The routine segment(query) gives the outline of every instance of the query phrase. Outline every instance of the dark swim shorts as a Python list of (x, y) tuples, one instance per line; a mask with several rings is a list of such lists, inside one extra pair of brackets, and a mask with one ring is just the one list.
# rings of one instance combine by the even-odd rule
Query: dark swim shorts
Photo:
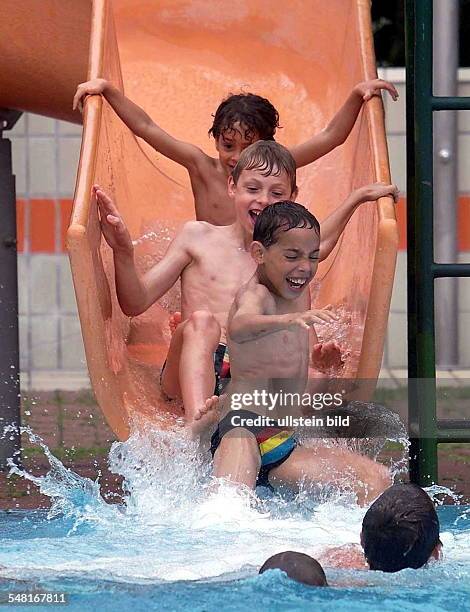
[(222, 394), (229, 382), (231, 377), (230, 368), (230, 363), (228, 347), (220, 342), (214, 354), (214, 362), (215, 378), (216, 378), (214, 394), (219, 396)]
[[(222, 394), (227, 385), (230, 380), (230, 365), (228, 347), (224, 344), (220, 343), (215, 351), (213, 359), (214, 360), (215, 382), (214, 394), (218, 396)], [(166, 364), (166, 360), (164, 361), (160, 375), (160, 387), (162, 382), (162, 378)]]
[(232, 410), (219, 422), (218, 426), (211, 439), (211, 453), (213, 457), (222, 440), (223, 436), (233, 429), (241, 427), (249, 431), (255, 436), (258, 446), (261, 458), (261, 465), (257, 480), (257, 486), (265, 486), (270, 487), (268, 477), (271, 470), (285, 462), (297, 445), (293, 431), (279, 426), (264, 426), (233, 424), (232, 419), (235, 415), (243, 419), (253, 419), (260, 416), (258, 414), (245, 410)]

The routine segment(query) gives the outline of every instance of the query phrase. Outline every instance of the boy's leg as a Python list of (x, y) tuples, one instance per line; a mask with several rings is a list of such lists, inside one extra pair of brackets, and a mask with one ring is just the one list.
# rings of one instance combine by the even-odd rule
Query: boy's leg
[(179, 382), (179, 367), (183, 337), (184, 322), (176, 329), (171, 338), (166, 360), (162, 371), (160, 380), (163, 393), (170, 399), (181, 398), (181, 390)]
[(315, 448), (310, 448), (298, 446), (283, 464), (273, 469), (269, 475), (269, 481), (274, 486), (284, 484), (295, 487), (301, 481), (314, 484), (346, 484), (355, 491), (359, 504), (363, 505), (370, 502), (377, 497), (392, 484), (390, 472), (386, 467), (366, 457), (345, 449), (320, 446)]
[(259, 448), (254, 434), (244, 428), (238, 427), (231, 430), (224, 435), (214, 455), (214, 476), (218, 478), (224, 478), (229, 481), (236, 484), (243, 484), (254, 490), (256, 485), (257, 478), (261, 463)]
[(215, 385), (214, 354), (220, 339), (220, 326), (215, 318), (207, 311), (195, 311), (185, 322), (178, 326), (172, 337), (165, 367), (162, 377), (162, 390), (170, 397), (182, 397), (187, 425), (192, 435), (198, 435), (216, 420), (216, 413), (211, 404), (211, 410), (206, 410), (206, 400), (213, 395)]

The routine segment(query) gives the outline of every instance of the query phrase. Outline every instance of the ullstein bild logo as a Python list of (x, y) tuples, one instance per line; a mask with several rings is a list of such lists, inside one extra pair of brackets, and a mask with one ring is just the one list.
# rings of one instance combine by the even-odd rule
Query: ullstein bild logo
[(350, 427), (350, 416), (344, 416), (340, 415), (321, 417), (295, 417), (291, 415), (287, 415), (278, 419), (267, 416), (261, 415), (250, 417), (244, 417), (235, 413), (231, 418), (232, 427), (280, 427), (293, 428), (304, 427), (331, 428)]

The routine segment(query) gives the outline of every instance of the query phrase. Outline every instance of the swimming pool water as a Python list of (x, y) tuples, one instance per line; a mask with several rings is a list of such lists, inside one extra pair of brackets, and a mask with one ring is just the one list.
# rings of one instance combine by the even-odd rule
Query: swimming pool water
[[(0, 601), (9, 592), (65, 592), (68, 598), (67, 610), (188, 610), (195, 611), (246, 610), (353, 610), (364, 611), (448, 610), (457, 611), (470, 609), (470, 506), (442, 506), (438, 508), (445, 559), (422, 570), (406, 570), (396, 574), (351, 570), (325, 570), (332, 589), (315, 589), (292, 582), (280, 572), (271, 572), (258, 576), (258, 568), (268, 556), (282, 550), (297, 550), (314, 555), (327, 546), (359, 541), (360, 526), (365, 510), (354, 505), (351, 500), (328, 491), (314, 497), (307, 490), (289, 498), (264, 492), (260, 500), (228, 486), (213, 490), (204, 464), (196, 454), (174, 444), (163, 435), (151, 438), (135, 437), (126, 443), (115, 444), (110, 455), (111, 467), (125, 476), (128, 495), (126, 506), (107, 504), (99, 495), (99, 485), (68, 470), (43, 447), (52, 465), (47, 477), (33, 479), (55, 501), (51, 510), (0, 512)], [(43, 605), (7, 607), (20, 610), (51, 608)]]

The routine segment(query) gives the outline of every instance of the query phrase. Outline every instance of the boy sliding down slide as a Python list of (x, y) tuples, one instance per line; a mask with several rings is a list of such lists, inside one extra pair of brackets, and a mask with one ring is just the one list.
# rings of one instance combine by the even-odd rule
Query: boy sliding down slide
[[(103, 235), (113, 250), (117, 296), (123, 312), (129, 316), (137, 316), (159, 299), (181, 278), (182, 320), (172, 337), (161, 379), (162, 390), (170, 398), (182, 397), (187, 427), (191, 435), (197, 436), (217, 418), (213, 410), (206, 411), (206, 401), (217, 389), (216, 380), (226, 359), (225, 332), (227, 316), (237, 291), (254, 273), (256, 266), (248, 251), (252, 238), (256, 216), (269, 204), (279, 200), (295, 198), (297, 192), (295, 162), (287, 149), (274, 142), (259, 141), (244, 151), (229, 181), (229, 193), (234, 202), (237, 220), (230, 226), (216, 226), (200, 221), (187, 222), (173, 240), (163, 258), (143, 275), (138, 274), (134, 259), (134, 248), (128, 231), (114, 203), (99, 187), (95, 187)], [(396, 186), (378, 184), (356, 189), (324, 223), (330, 229), (328, 238), (320, 243), (319, 260), (328, 256), (353, 212), (361, 203), (396, 193)], [(310, 308), (309, 297), (306, 293), (302, 309)], [(331, 318), (323, 310), (320, 319)], [(335, 217), (339, 222), (335, 224), (330, 221)]]
[[(189, 174), (195, 202), (196, 219), (209, 222), (216, 225), (229, 225), (237, 219), (233, 204), (227, 193), (227, 179), (235, 166), (243, 149), (257, 140), (272, 140), (279, 125), (279, 113), (268, 100), (252, 93), (231, 95), (218, 106), (209, 133), (214, 137), (218, 158), (210, 157), (196, 146), (176, 139), (159, 127), (143, 110), (105, 79), (95, 79), (78, 85), (73, 101), (73, 108), (81, 108), (85, 95), (102, 94), (118, 115), (134, 134), (142, 138), (158, 152), (186, 168)], [(291, 149), (297, 168), (308, 165), (343, 143), (351, 131), (363, 104), (384, 90), (388, 91), (395, 101), (399, 95), (393, 84), (376, 78), (356, 85), (342, 107), (333, 118), (326, 128), (303, 143)]]
[[(305, 309), (305, 296), (309, 294), (308, 287), (317, 270), (320, 248), (320, 225), (314, 216), (300, 204), (286, 200), (268, 206), (257, 217), (250, 252), (258, 267), (251, 279), (238, 291), (228, 317), (227, 336), (230, 359), (231, 377), (224, 403), (230, 406), (211, 439), (211, 449), (214, 459), (214, 476), (253, 488), (257, 485), (296, 487), (300, 481), (310, 484), (341, 484), (353, 489), (360, 505), (370, 501), (390, 485), (390, 474), (386, 468), (368, 458), (344, 449), (321, 446), (310, 448), (300, 445), (286, 419), (314, 415), (315, 409), (301, 404), (300, 397), (306, 394), (311, 397), (327, 387), (325, 378), (308, 380), (310, 333), (313, 341), (311, 365), (320, 372), (339, 371), (342, 365), (339, 347), (333, 342), (319, 344), (313, 325), (320, 321), (317, 313)], [(286, 402), (251, 401), (264, 392), (271, 397), (292, 398)], [(250, 410), (240, 409), (241, 399)]]

